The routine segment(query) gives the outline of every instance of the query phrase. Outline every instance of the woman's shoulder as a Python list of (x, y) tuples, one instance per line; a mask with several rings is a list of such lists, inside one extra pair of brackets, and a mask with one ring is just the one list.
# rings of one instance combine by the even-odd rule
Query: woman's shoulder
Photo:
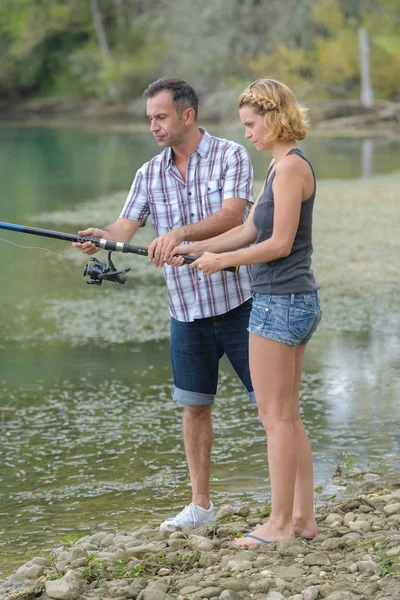
[(286, 156), (276, 164), (276, 171), (277, 175), (291, 176), (295, 175), (302, 176), (302, 175), (306, 176), (310, 171), (310, 165), (307, 159), (304, 158), (297, 153), (293, 153)]

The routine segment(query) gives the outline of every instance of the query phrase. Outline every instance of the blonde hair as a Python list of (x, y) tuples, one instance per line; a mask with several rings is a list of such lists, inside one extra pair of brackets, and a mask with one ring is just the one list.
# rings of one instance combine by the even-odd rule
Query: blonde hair
[(264, 125), (267, 131), (268, 141), (282, 141), (301, 140), (306, 137), (308, 126), (307, 109), (300, 106), (297, 102), (294, 94), (287, 86), (280, 82), (272, 79), (258, 79), (245, 89), (239, 98), (238, 103), (238, 107), (248, 106), (253, 108), (256, 112), (264, 116)]

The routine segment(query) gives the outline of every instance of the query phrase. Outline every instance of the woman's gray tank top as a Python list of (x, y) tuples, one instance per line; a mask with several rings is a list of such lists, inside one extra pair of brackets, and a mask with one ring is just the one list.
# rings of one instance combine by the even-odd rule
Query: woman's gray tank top
[[(314, 180), (314, 190), (311, 196), (302, 203), (298, 227), (290, 254), (286, 257), (263, 263), (252, 265), (252, 292), (268, 295), (283, 295), (295, 293), (307, 293), (315, 291), (320, 287), (315, 280), (311, 265), (311, 256), (313, 251), (312, 240), (312, 217), (316, 188), (315, 175), (311, 165), (300, 149), (295, 148), (289, 151), (287, 155), (296, 154), (306, 161), (312, 169)], [(254, 224), (257, 230), (257, 244), (269, 239), (272, 235), (274, 216), (274, 197), (272, 186), (275, 176), (275, 171), (269, 176), (274, 166), (273, 164), (267, 174), (267, 183), (263, 193), (257, 204), (253, 214)]]

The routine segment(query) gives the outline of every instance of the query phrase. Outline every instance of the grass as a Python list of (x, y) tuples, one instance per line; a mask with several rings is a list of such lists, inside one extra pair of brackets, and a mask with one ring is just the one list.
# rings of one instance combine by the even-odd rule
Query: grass
[(110, 565), (108, 562), (100, 559), (94, 554), (88, 556), (88, 565), (77, 569), (88, 583), (102, 579), (134, 578), (144, 575), (155, 575), (161, 567), (168, 567), (172, 573), (181, 573), (190, 570), (198, 561), (200, 557), (200, 552), (190, 552), (183, 554), (177, 554), (173, 557), (168, 557), (162, 552), (152, 555), (148, 555), (144, 558), (134, 563), (135, 559), (129, 558), (119, 559)]

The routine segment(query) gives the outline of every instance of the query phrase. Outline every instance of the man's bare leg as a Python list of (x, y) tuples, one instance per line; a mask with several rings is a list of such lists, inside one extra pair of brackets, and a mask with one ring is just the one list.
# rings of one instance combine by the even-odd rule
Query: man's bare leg
[(211, 405), (204, 406), (185, 406), (183, 414), (183, 433), (185, 450), (187, 459), (192, 489), (192, 502), (197, 505), (207, 510), (210, 505), (210, 491), (209, 487), (210, 473), (210, 461), (213, 438), (213, 433), (211, 417)]

